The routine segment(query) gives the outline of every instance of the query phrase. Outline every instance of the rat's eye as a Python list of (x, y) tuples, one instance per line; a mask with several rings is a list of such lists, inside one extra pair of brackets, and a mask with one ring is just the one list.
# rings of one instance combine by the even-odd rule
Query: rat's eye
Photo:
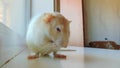
[(61, 29), (57, 27), (56, 30), (59, 32), (61, 32)]

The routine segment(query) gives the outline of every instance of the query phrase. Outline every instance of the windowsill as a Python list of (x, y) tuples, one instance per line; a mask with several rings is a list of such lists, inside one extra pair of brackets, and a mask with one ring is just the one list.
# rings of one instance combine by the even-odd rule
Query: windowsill
[(20, 68), (18, 67), (23, 68), (83, 68), (83, 60), (84, 62), (83, 55), (83, 48), (79, 47), (69, 46), (69, 47), (65, 49), (61, 49), (65, 51), (61, 51), (58, 53), (66, 55), (68, 57), (65, 59), (59, 59), (55, 58), (51, 55), (47, 57), (39, 57), (38, 59), (28, 60), (27, 57), (29, 53), (28, 53), (27, 49), (26, 49), (17, 56), (10, 61), (10, 62), (3, 66), (3, 68), (8, 68), (6, 67), (13, 68)]

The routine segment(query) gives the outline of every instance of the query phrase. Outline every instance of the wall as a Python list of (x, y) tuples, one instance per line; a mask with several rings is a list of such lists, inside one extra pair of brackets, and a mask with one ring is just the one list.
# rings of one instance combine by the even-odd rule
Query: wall
[(86, 44), (84, 45), (89, 45), (87, 44), (91, 41), (97, 41), (106, 40), (103, 38), (108, 38), (108, 40), (114, 41), (118, 44), (120, 44), (120, 0), (84, 0), (84, 21), (86, 25), (85, 36), (86, 36), (85, 39)]
[(70, 36), (70, 40), (69, 44), (72, 45), (79, 46), (83, 46), (84, 45), (83, 42), (84, 42), (83, 39), (83, 27), (82, 12), (82, 5), (81, 0), (60, 0), (60, 9), (62, 10), (60, 10), (62, 14), (70, 20), (72, 21), (70, 25), (70, 29), (71, 35)]

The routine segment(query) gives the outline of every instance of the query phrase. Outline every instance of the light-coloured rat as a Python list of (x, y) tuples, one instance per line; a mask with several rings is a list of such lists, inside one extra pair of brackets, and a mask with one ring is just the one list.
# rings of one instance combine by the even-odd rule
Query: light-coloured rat
[(28, 29), (26, 37), (26, 41), (28, 48), (31, 52), (36, 53), (33, 55), (29, 55), (28, 58), (38, 58), (40, 54), (41, 56), (42, 54), (42, 56), (50, 54), (52, 52), (54, 53), (52, 54), (56, 57), (66, 57), (65, 55), (57, 54), (57, 51), (60, 50), (61, 47), (67, 47), (69, 41), (70, 31), (70, 21), (66, 19), (63, 15), (57, 12), (52, 12), (54, 13), (45, 13), (42, 15), (41, 16), (39, 15), (33, 18), (30, 23), (28, 27)]

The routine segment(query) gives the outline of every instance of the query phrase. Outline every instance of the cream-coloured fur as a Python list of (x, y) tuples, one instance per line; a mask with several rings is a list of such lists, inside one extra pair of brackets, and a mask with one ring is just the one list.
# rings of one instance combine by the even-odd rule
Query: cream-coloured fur
[(69, 26), (69, 22), (71, 22), (67, 20), (64, 16), (59, 13), (55, 13), (57, 12), (53, 13), (46, 13), (41, 16), (37, 16), (32, 19), (29, 25), (26, 38), (27, 45), (30, 50), (31, 51), (35, 53), (40, 53), (41, 55), (45, 55), (50, 53), (52, 52), (56, 52), (62, 47), (67, 47), (69, 39), (70, 33)]

